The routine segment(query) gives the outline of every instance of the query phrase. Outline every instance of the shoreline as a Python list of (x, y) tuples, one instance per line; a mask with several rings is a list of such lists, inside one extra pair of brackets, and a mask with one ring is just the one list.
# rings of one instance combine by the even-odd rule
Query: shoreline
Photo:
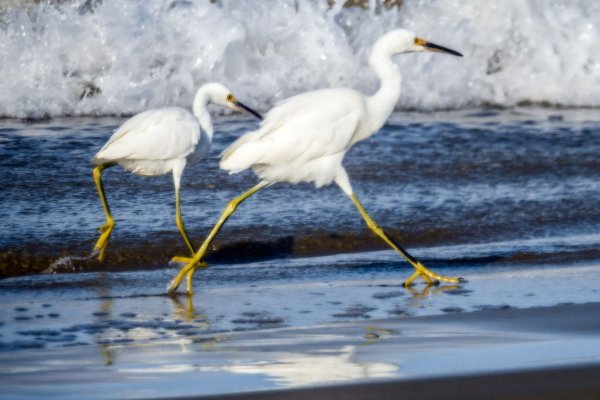
[[(66, 248), (57, 249), (47, 245), (26, 245), (23, 249), (0, 248), (0, 280), (12, 277), (50, 273), (115, 272), (162, 269), (167, 267), (172, 256), (185, 254), (185, 250), (179, 237), (172, 232), (164, 240), (118, 241), (110, 244), (103, 262), (97, 261), (88, 250), (94, 246), (92, 240)], [(340, 232), (336, 233), (321, 230), (295, 236), (269, 237), (268, 230), (254, 235), (265, 240), (253, 239), (249, 231), (229, 233), (226, 239), (216, 239), (206, 258), (208, 264), (223, 264), (248, 263), (279, 259), (316, 257), (388, 250), (388, 246), (368, 230)], [(500, 253), (471, 256), (428, 259), (426, 255), (421, 261), (449, 266), (456, 265), (472, 266), (562, 264), (573, 264), (592, 261), (600, 259), (600, 250), (587, 246), (583, 248), (576, 247), (547, 252), (536, 250), (515, 251), (509, 254)], [(449, 236), (439, 232), (417, 235), (408, 235), (399, 230), (385, 229), (392, 237), (398, 240), (410, 252), (423, 248), (480, 246), (476, 243), (457, 243)]]
[[(212, 396), (202, 396), (176, 397), (181, 400), (204, 399), (256, 400), (303, 400), (308, 399), (331, 400), (345, 399), (358, 400), (384, 400), (388, 399), (419, 400), (457, 399), (466, 400), (498, 400), (502, 399), (519, 400), (547, 400), (551, 399), (588, 400), (598, 398), (600, 391), (600, 364), (576, 367), (539, 369), (501, 373), (465, 376), (368, 383), (364, 383), (324, 387), (243, 393)], [(176, 399), (171, 396), (162, 399)]]

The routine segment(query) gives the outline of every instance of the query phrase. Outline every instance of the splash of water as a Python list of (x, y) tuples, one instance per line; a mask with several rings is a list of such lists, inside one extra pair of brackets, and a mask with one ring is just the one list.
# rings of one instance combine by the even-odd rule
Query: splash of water
[(600, 106), (600, 43), (599, 38), (600, 3), (592, 0), (509, 0), (492, 4), (462, 0), (409, 0), (388, 10), (377, 1), (370, 1), (371, 9), (329, 7), (326, 1), (301, 1), (255, 2), (247, 0), (221, 1), (216, 4), (178, 0), (98, 1), (74, 0), (66, 3), (0, 8), (0, 116), (37, 118), (46, 116), (131, 114), (147, 108), (168, 105), (189, 106), (196, 88), (208, 80), (222, 81), (231, 87), (239, 97), (265, 109), (278, 100), (309, 89), (332, 86), (347, 86), (368, 92), (375, 91), (378, 82), (366, 64), (372, 44), (381, 34), (398, 27), (408, 28), (427, 39), (461, 51), (465, 56), (463, 60), (436, 54), (403, 55), (397, 61), (405, 77), (402, 96), (397, 108), (436, 109), (457, 108), (489, 104), (508, 106), (524, 102), (556, 104), (567, 106)]
[(42, 274), (55, 274), (60, 271), (61, 272), (69, 271), (70, 272), (76, 272), (81, 270), (73, 264), (82, 261), (88, 261), (93, 259), (97, 255), (96, 253), (92, 253), (86, 256), (76, 256), (74, 255), (62, 256), (58, 258), (49, 265), (48, 268), (43, 271)]

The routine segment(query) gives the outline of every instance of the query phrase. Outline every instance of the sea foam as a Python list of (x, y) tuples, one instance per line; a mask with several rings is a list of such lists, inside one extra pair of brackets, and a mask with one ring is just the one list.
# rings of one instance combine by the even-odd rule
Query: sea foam
[(426, 39), (462, 52), (464, 59), (438, 54), (411, 54), (395, 58), (404, 76), (403, 92), (396, 109), (447, 109), (489, 105), (510, 106), (522, 103), (535, 103), (568, 106), (600, 106), (600, 2), (593, 0), (507, 0), (496, 2), (457, 0), (405, 0), (402, 6), (388, 9), (378, 1), (370, 0), (370, 9), (329, 6), (326, 0), (302, 1), (232, 1), (136, 0), (72, 1), (0, 8), (0, 117), (36, 118), (67, 115), (126, 115), (149, 108), (170, 105), (190, 106), (195, 90), (206, 81), (221, 81), (230, 87), (240, 99), (264, 110), (283, 98), (311, 89), (345, 86), (371, 93), (377, 88), (377, 81), (367, 62), (372, 44), (382, 34), (400, 26), (409, 29)]

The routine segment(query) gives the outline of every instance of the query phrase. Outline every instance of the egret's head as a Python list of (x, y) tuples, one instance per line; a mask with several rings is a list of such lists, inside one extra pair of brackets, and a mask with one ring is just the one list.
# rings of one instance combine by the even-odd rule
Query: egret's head
[(455, 51), (428, 41), (417, 36), (413, 33), (407, 30), (401, 29), (397, 29), (386, 34), (379, 39), (375, 44), (375, 50), (383, 51), (390, 56), (396, 54), (411, 52), (418, 52), (429, 51), (442, 52), (462, 57), (461, 53)]
[(229, 108), (233, 110), (242, 112), (245, 111), (259, 119), (263, 119), (260, 114), (249, 107), (238, 101), (229, 89), (220, 83), (209, 83), (202, 86), (200, 89), (207, 97), (208, 102)]

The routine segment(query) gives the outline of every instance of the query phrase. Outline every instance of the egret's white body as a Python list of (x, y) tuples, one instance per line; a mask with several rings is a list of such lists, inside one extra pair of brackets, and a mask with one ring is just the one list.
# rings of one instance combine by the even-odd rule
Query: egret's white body
[(337, 175), (337, 171), (347, 150), (360, 137), (366, 137), (369, 128), (365, 98), (358, 92), (347, 89), (327, 89), (302, 94), (285, 100), (266, 114), (265, 119), (259, 130), (245, 134), (225, 150), (220, 163), (220, 167), (231, 172), (237, 172), (250, 167), (262, 180), (273, 182), (284, 182), (297, 183), (305, 181), (315, 183), (317, 187), (331, 183)]
[(380, 81), (380, 88), (374, 95), (368, 96), (351, 89), (327, 89), (308, 92), (284, 100), (267, 113), (259, 129), (244, 135), (232, 144), (223, 152), (220, 167), (233, 173), (250, 168), (262, 180), (257, 186), (230, 202), (223, 215), (190, 264), (183, 268), (171, 283), (168, 291), (173, 292), (178, 286), (184, 274), (188, 274), (188, 292), (191, 292), (191, 276), (195, 267), (193, 262), (200, 262), (210, 242), (239, 203), (257, 191), (275, 182), (312, 182), (318, 187), (335, 182), (352, 200), (371, 229), (401, 254), (415, 267), (416, 271), (405, 283), (409, 284), (420, 275), (430, 284), (438, 280), (457, 282), (458, 278), (448, 278), (435, 274), (427, 269), (388, 237), (366, 212), (354, 194), (347, 174), (342, 165), (343, 158), (352, 145), (371, 136), (381, 128), (392, 112), (400, 95), (402, 76), (391, 59), (395, 54), (428, 50), (442, 51), (461, 56), (457, 52), (428, 42), (405, 30), (400, 29), (387, 33), (375, 43), (369, 63)]
[(145, 111), (134, 116), (121, 125), (91, 161), (95, 165), (94, 176), (108, 222), (99, 229), (103, 232), (94, 249), (99, 252), (99, 258), (102, 259), (114, 222), (106, 201), (101, 181), (101, 173), (104, 168), (117, 164), (135, 174), (145, 176), (158, 176), (172, 173), (176, 197), (176, 223), (184, 239), (192, 254), (194, 250), (185, 231), (181, 218), (179, 197), (181, 177), (188, 161), (197, 161), (205, 157), (210, 150), (213, 134), (212, 123), (207, 107), (210, 102), (237, 110), (244, 109), (251, 110), (237, 101), (229, 89), (218, 83), (209, 83), (202, 86), (195, 95), (192, 112), (180, 107), (169, 107)]
[(158, 176), (173, 172), (174, 180), (177, 186), (188, 159), (200, 160), (206, 156), (210, 150), (212, 138), (212, 129), (201, 129), (198, 119), (190, 111), (177, 107), (164, 108), (146, 111), (136, 115), (127, 121), (115, 132), (104, 146), (91, 161), (96, 165), (111, 163), (117, 163), (127, 170), (135, 174), (145, 176)]

